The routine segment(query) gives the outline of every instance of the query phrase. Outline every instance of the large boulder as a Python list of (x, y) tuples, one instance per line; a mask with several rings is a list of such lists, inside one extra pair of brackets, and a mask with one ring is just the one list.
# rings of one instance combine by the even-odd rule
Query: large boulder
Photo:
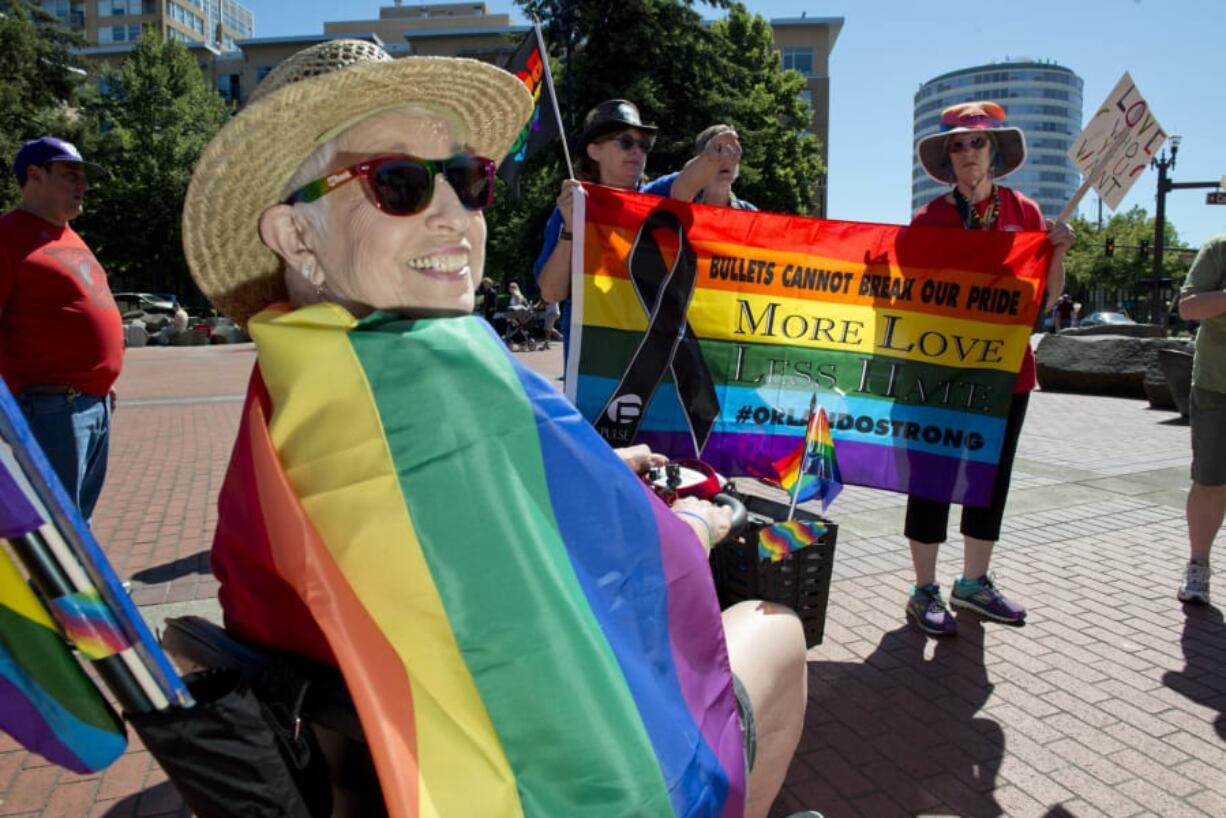
[(123, 324), (124, 343), (125, 347), (142, 347), (148, 344), (149, 336), (143, 321), (136, 320)]
[[(1135, 337), (1115, 335), (1075, 335), (1063, 332), (1042, 337), (1036, 352), (1037, 377), (1039, 385), (1046, 390), (1145, 398), (1153, 395), (1159, 402), (1169, 405), (1170, 397), (1164, 395), (1165, 381), (1158, 363), (1158, 349), (1189, 349), (1188, 342), (1176, 339)], [(1146, 389), (1147, 371), (1150, 388)]]
[(1090, 326), (1074, 327), (1061, 330), (1059, 334), (1072, 336), (1103, 335), (1150, 338), (1161, 338), (1165, 336), (1165, 330), (1161, 325), (1149, 324), (1104, 324)]
[(1178, 408), (1169, 383), (1159, 359), (1160, 354), (1173, 350), (1158, 350), (1158, 355), (1147, 365), (1143, 381), (1143, 387), (1144, 395), (1153, 409), (1174, 410)]
[(203, 329), (188, 329), (173, 334), (170, 338), (170, 345), (175, 346), (188, 346), (205, 345), (209, 343), (209, 336)]
[(1193, 360), (1193, 351), (1190, 344), (1187, 349), (1159, 349), (1158, 354), (1158, 365), (1168, 386), (1168, 390), (1175, 408), (1186, 418), (1189, 414), (1189, 406)]

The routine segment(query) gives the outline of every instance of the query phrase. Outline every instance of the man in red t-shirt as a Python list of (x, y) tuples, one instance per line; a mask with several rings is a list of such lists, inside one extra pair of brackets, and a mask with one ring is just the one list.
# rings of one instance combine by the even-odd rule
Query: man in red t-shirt
[(121, 369), (123, 353), (122, 323), (101, 264), (68, 223), (81, 213), (90, 167), (72, 144), (53, 137), (42, 137), (23, 144), (12, 166), (22, 193), (18, 207), (0, 217), (0, 373), (25, 414), (34, 435), (82, 516), (89, 519), (102, 488), (107, 464), (113, 398), (112, 387)]
[[(1048, 309), (1065, 288), (1064, 256), (1076, 238), (1066, 224), (1046, 221), (1035, 201), (994, 181), (1017, 169), (1025, 161), (1025, 140), (1021, 129), (1005, 126), (1005, 109), (996, 103), (984, 101), (953, 105), (942, 112), (940, 130), (919, 140), (916, 151), (922, 168), (932, 178), (953, 188), (929, 202), (914, 215), (911, 225), (973, 230), (1046, 231), (1054, 249), (1046, 283)], [(952, 588), (951, 603), (997, 621), (1019, 623), (1025, 620), (1025, 607), (999, 593), (989, 572), (991, 556), (1000, 531), (1016, 447), (1036, 377), (1033, 351), (1028, 344), (1015, 384), (990, 504), (983, 507), (963, 506), (961, 529), (964, 540), (964, 570)], [(925, 632), (939, 637), (956, 633), (957, 624), (946, 607), (935, 578), (939, 545), (946, 540), (949, 504), (913, 496), (908, 498), (905, 527), (916, 573), (915, 585), (906, 607), (906, 616)]]

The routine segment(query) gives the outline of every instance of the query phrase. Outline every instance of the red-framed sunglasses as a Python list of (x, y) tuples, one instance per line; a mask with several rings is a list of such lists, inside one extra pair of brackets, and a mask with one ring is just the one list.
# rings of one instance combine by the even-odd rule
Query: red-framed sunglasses
[(353, 180), (361, 178), (377, 209), (394, 216), (412, 216), (428, 208), (433, 196), (436, 175), (441, 174), (455, 191), (460, 202), (466, 209), (478, 211), (490, 205), (494, 199), (496, 165), (492, 159), (461, 152), (447, 159), (431, 160), (400, 154), (381, 156), (345, 167), (304, 185), (286, 198), (285, 203), (312, 202)]

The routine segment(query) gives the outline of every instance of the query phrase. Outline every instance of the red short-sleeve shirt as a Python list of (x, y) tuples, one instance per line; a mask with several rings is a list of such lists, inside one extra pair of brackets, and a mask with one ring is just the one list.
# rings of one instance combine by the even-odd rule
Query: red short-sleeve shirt
[(21, 209), (0, 216), (0, 371), (13, 394), (35, 383), (69, 386), (90, 395), (106, 396), (119, 374), (123, 359), (123, 324), (108, 284), (106, 273), (88, 247), (70, 226), (51, 223)]
[[(1000, 212), (993, 229), (1005, 231), (1046, 231), (1046, 223), (1038, 204), (1024, 195), (1009, 188), (998, 186)], [(956, 205), (946, 193), (929, 202), (913, 215), (912, 226), (959, 228), (964, 228), (963, 219)], [(1024, 359), (1014, 386), (1014, 394), (1032, 390), (1036, 384), (1036, 374), (1033, 350), (1027, 345)], [(982, 216), (993, 200), (989, 198), (975, 205)]]

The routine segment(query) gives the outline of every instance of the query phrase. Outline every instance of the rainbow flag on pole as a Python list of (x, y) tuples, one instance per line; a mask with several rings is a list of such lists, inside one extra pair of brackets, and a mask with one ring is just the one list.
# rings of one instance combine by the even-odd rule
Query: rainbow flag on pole
[(745, 797), (744, 758), (720, 615), (703, 547), (693, 535), (620, 461), (553, 386), (518, 363), (479, 318), (411, 320), (380, 312), (357, 322), (341, 308), (326, 303), (287, 313), (267, 310), (249, 323), (270, 410), (250, 400), (239, 435), (252, 449), (254, 484), (246, 487), (261, 504), (259, 547), (271, 548), (279, 571), (310, 609), (348, 682), (369, 741), (391, 816), (530, 815), (741, 816)]
[(843, 486), (837, 460), (834, 442), (824, 408), (818, 406), (815, 411), (811, 407), (805, 435), (800, 444), (794, 451), (774, 463), (780, 484), (797, 503), (820, 497), (825, 511), (841, 491)]
[[(0, 729), (14, 737), (19, 743), (53, 763), (79, 773), (95, 772), (108, 766), (124, 752), (127, 743), (124, 727), (69, 649), (51, 617), (38, 600), (5, 548), (0, 544)], [(0, 465), (0, 538), (18, 538), (38, 529), (43, 522), (6, 468)]]

